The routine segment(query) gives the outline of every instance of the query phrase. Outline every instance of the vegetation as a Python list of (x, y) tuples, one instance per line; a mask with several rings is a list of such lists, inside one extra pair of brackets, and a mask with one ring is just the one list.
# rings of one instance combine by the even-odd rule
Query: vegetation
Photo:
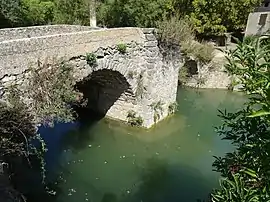
[(134, 74), (134, 72), (130, 70), (127, 75), (129, 79), (133, 79), (134, 77), (135, 72)]
[(239, 43), (235, 51), (228, 51), (228, 65), (226, 66), (229, 73), (237, 76), (243, 85), (243, 89), (249, 96), (249, 100), (246, 104), (245, 108), (234, 113), (222, 112), (220, 115), (225, 123), (218, 129), (218, 134), (228, 141), (229, 139), (236, 148), (234, 152), (229, 153), (224, 157), (217, 157), (213, 165), (216, 171), (220, 172), (225, 178), (220, 189), (213, 192), (213, 201), (223, 201), (223, 199), (234, 201), (270, 201), (269, 191), (270, 187), (269, 147), (270, 139), (270, 78), (270, 54), (269, 37), (260, 37)]
[(30, 107), (32, 111), (37, 117), (40, 120), (45, 124), (53, 124), (54, 121), (63, 122), (68, 122), (73, 120), (75, 115), (73, 109), (72, 111), (71, 105), (76, 103), (80, 95), (74, 88), (75, 81), (72, 75), (72, 68), (65, 63), (56, 61), (50, 64), (46, 62), (42, 64), (39, 63), (39, 69), (32, 69), (30, 73), (29, 82), (26, 86), (26, 95), (31, 102), (31, 106)]
[(226, 32), (230, 32), (240, 30), (244, 30), (249, 13), (257, 6), (263, 1), (259, 0), (229, 0), (225, 1), (221, 0), (193, 0), (192, 5), (193, 9), (189, 16), (192, 23), (195, 27), (197, 33), (208, 35), (221, 35)]
[[(261, 3), (261, 0), (229, 0), (225, 1), (221, 0), (154, 0), (141, 0), (137, 1), (131, 0), (96, 0), (97, 18), (99, 25), (109, 27), (157, 27), (160, 20), (170, 19), (170, 17), (177, 14), (183, 18), (190, 19), (190, 23), (194, 26), (196, 33), (207, 35), (221, 35), (228, 31), (230, 32), (244, 29), (248, 15), (255, 7)], [(89, 25), (90, 11), (94, 5), (92, 0), (8, 0), (0, 0), (0, 18), (2, 27), (10, 27), (61, 23), (62, 24), (72, 24)]]
[(125, 54), (127, 51), (127, 45), (122, 43), (117, 45), (117, 49), (121, 54)]
[(88, 65), (93, 66), (95, 66), (97, 63), (97, 56), (93, 53), (87, 53), (86, 56), (86, 60)]
[(194, 30), (191, 24), (188, 20), (183, 18), (179, 18), (179, 16), (175, 16), (167, 20), (160, 21), (158, 25), (159, 31), (158, 38), (159, 36), (159, 41), (166, 46), (171, 46), (172, 44), (176, 45), (180, 45), (181, 49), (181, 50), (186, 57), (195, 59), (196, 61), (204, 63), (208, 63), (213, 59), (214, 55), (214, 47), (212, 44), (205, 42), (198, 42), (196, 39)]
[(131, 110), (129, 111), (128, 112), (127, 116), (128, 124), (130, 124), (132, 126), (142, 126), (143, 122), (143, 120), (141, 116), (137, 116), (137, 113), (135, 111)]
[(146, 88), (145, 88), (144, 84), (143, 73), (141, 72), (138, 77), (137, 80), (137, 88), (135, 93), (136, 97), (138, 97), (142, 98), (143, 95)]
[[(5, 175), (7, 179), (14, 180), (16, 179), (16, 172), (25, 169), (29, 170), (32, 174), (38, 167), (38, 173), (41, 178), (43, 183), (45, 179), (45, 167), (44, 154), (46, 151), (46, 146), (44, 142), (37, 132), (36, 130), (34, 117), (27, 107), (21, 100), (19, 96), (15, 90), (11, 90), (8, 96), (8, 103), (0, 103), (0, 162), (3, 163), (3, 162), (7, 164), (7, 169), (4, 174), (1, 173), (1, 179), (2, 181), (4, 177), (2, 176)], [(15, 200), (21, 201), (24, 197), (16, 191), (9, 185), (4, 183), (1, 181), (1, 195), (0, 198), (2, 198), (3, 194), (8, 193), (8, 197), (7, 201)]]
[(178, 103), (176, 102), (171, 103), (168, 107), (168, 110), (169, 114), (173, 114), (177, 111), (178, 105)]
[(183, 86), (187, 83), (189, 74), (188, 71), (188, 69), (184, 64), (181, 68), (180, 66), (178, 77), (178, 81), (179, 85)]
[(163, 108), (164, 103), (161, 101), (157, 101), (159, 102), (155, 102), (150, 105), (150, 106), (152, 109), (153, 111), (154, 109), (154, 118), (153, 116), (154, 119), (155, 124), (161, 117), (163, 113), (164, 109)]

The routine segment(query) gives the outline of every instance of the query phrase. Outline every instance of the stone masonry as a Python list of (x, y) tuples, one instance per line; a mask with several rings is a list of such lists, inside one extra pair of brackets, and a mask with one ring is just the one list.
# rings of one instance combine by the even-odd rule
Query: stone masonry
[[(66, 28), (61, 34), (61, 27), (53, 27), (58, 31), (54, 35), (51, 30), (46, 34), (41, 36), (39, 31), (36, 36), (26, 37), (21, 33), (17, 39), (15, 33), (11, 39), (7, 38), (7, 30), (0, 30), (0, 65), (0, 92), (3, 96), (5, 92), (5, 87), (12, 83), (22, 83), (24, 76), (28, 72), (30, 67), (37, 67), (38, 60), (42, 62), (51, 60), (57, 57), (74, 66), (74, 75), (78, 82), (84, 82), (89, 84), (86, 94), (89, 94), (89, 99), (96, 105), (91, 107), (93, 107), (106, 114), (107, 117), (124, 121), (127, 121), (127, 116), (130, 110), (135, 111), (137, 116), (141, 116), (143, 120), (143, 126), (147, 128), (151, 127), (155, 123), (165, 118), (169, 113), (169, 106), (176, 101), (176, 97), (178, 81), (178, 74), (180, 63), (177, 59), (173, 59), (164, 58), (158, 47), (158, 43), (154, 35), (154, 29), (126, 28), (103, 29), (93, 30), (84, 28), (74, 31), (74, 28)], [(87, 53), (94, 53), (97, 57), (97, 65), (93, 66), (87, 65), (86, 56)], [(117, 47), (119, 43), (127, 45), (126, 53), (121, 53)], [(155, 114), (159, 114), (158, 119), (154, 120)], [(154, 107), (158, 102), (159, 106), (158, 110)], [(12, 29), (7, 29), (14, 33)]]

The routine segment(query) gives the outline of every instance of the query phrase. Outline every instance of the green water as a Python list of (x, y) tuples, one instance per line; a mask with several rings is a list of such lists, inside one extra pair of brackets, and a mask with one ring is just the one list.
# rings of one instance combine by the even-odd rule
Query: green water
[[(218, 185), (218, 174), (212, 171), (213, 155), (222, 155), (226, 152), (232, 150), (232, 146), (216, 135), (214, 127), (220, 125), (221, 121), (217, 116), (217, 109), (235, 110), (242, 106), (245, 99), (241, 94), (220, 90), (207, 90), (179, 89), (177, 99), (179, 106), (179, 111), (172, 117), (165, 120), (149, 131), (132, 128), (126, 125), (104, 119), (96, 123), (71, 129), (65, 136), (58, 139), (61, 145), (51, 155), (57, 165), (50, 168), (60, 175), (58, 180), (55, 184), (57, 188), (54, 202), (82, 202), (86, 201), (99, 202), (175, 202), (194, 202), (198, 199), (205, 199), (210, 191)], [(58, 133), (55, 127), (49, 133)]]

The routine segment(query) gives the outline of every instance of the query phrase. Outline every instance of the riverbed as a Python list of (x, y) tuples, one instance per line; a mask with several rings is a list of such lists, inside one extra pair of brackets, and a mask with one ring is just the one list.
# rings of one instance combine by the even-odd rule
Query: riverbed
[(218, 116), (218, 109), (232, 111), (242, 108), (245, 98), (242, 94), (225, 90), (179, 89), (177, 99), (179, 107), (176, 113), (149, 130), (133, 128), (122, 123), (106, 119), (81, 123), (67, 124), (59, 124), (52, 128), (41, 128), (40, 132), (46, 141), (49, 149), (46, 155), (48, 180), (56, 187), (52, 202), (83, 202), (87, 201), (96, 202), (195, 202), (207, 198), (212, 189), (218, 187), (219, 174), (212, 171), (213, 156), (220, 156), (233, 149), (230, 143), (220, 138), (215, 131), (215, 127), (221, 125), (221, 120)]

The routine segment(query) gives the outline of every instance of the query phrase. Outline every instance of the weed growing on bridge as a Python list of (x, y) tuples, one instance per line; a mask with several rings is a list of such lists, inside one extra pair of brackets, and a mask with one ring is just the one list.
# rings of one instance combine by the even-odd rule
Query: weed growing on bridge
[(128, 110), (127, 118), (128, 124), (130, 124), (132, 126), (142, 126), (143, 122), (143, 120), (141, 116), (137, 116), (137, 113), (135, 111), (131, 110), (129, 112)]
[(117, 49), (121, 54), (125, 54), (127, 51), (127, 45), (122, 43), (117, 45)]
[(171, 103), (168, 107), (168, 110), (169, 114), (173, 114), (177, 111), (178, 105), (178, 103), (176, 102)]
[(163, 114), (164, 109), (163, 108), (164, 103), (161, 101), (157, 101), (159, 102), (155, 102), (150, 105), (150, 106), (152, 109), (153, 111), (154, 109), (154, 121), (155, 123), (160, 119), (162, 114)]
[(134, 74), (136, 74), (132, 71), (129, 71), (127, 75), (129, 79), (133, 79), (134, 78)]
[(87, 53), (86, 56), (86, 60), (88, 64), (88, 65), (93, 66), (95, 66), (97, 63), (97, 56), (93, 53)]
[(142, 98), (143, 95), (145, 90), (146, 90), (145, 85), (144, 87), (143, 73), (140, 73), (140, 74), (137, 79), (137, 88), (135, 93), (136, 97), (138, 97)]

